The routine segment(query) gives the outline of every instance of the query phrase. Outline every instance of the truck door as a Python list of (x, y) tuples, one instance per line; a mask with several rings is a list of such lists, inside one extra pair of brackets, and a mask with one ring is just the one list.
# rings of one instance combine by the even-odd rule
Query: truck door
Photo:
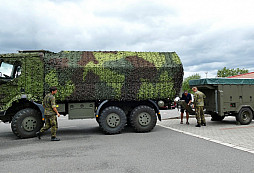
[(23, 58), (15, 58), (9, 57), (7, 58), (0, 58), (0, 111), (4, 111), (8, 109), (11, 105), (14, 100), (20, 95), (21, 90), (24, 86), (24, 80), (25, 75), (23, 72)]

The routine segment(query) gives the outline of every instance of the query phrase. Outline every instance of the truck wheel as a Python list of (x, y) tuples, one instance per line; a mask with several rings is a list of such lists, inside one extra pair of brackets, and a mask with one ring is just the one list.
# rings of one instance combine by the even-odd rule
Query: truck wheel
[(40, 114), (37, 110), (29, 108), (27, 108), (19, 111), (15, 114), (12, 120), (11, 127), (13, 132), (17, 137), (22, 138), (27, 138), (34, 137), (36, 132), (40, 130), (40, 129), (43, 125), (43, 120), (42, 122)]
[(211, 121), (221, 121), (226, 117), (224, 116), (220, 116), (216, 113), (214, 112), (212, 113), (211, 114), (211, 118), (212, 116)]
[(132, 127), (133, 127), (136, 132), (148, 132), (152, 130), (155, 126), (157, 122), (157, 119), (155, 111), (151, 107), (143, 105), (142, 105), (135, 108), (134, 109), (131, 113), (130, 118)]
[(240, 122), (241, 125), (246, 125), (250, 124), (253, 118), (253, 114), (251, 110), (248, 108), (242, 108), (238, 114), (236, 116), (236, 120)]
[(116, 134), (121, 132), (124, 128), (126, 124), (127, 120), (126, 116), (124, 112), (121, 108), (115, 106), (111, 106), (104, 109), (99, 117), (99, 122), (100, 126), (105, 133), (108, 134)]

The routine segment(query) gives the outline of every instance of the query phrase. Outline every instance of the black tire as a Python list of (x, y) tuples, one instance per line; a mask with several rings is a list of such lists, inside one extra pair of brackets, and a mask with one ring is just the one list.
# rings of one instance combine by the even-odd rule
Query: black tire
[(252, 113), (251, 109), (247, 108), (242, 108), (238, 114), (236, 116), (236, 120), (240, 122), (241, 125), (246, 125), (250, 124), (253, 118), (253, 111)]
[(99, 122), (100, 126), (104, 132), (104, 133), (109, 134), (116, 134), (121, 132), (124, 128), (126, 124), (127, 120), (126, 116), (124, 112), (121, 108), (115, 106), (111, 106), (104, 109), (99, 117)]
[(12, 120), (11, 127), (13, 132), (17, 137), (22, 138), (27, 138), (34, 137), (36, 136), (36, 132), (40, 130), (43, 125), (43, 123), (40, 112), (34, 109), (30, 108), (26, 108), (19, 111), (15, 114)]
[(211, 121), (221, 121), (226, 117), (224, 116), (220, 116), (216, 113), (214, 112), (212, 113), (211, 114), (211, 118), (212, 116)]
[(145, 105), (141, 105), (135, 108), (134, 108), (130, 115), (131, 125), (137, 133), (138, 132), (148, 132), (152, 130), (155, 126), (157, 122), (157, 119), (155, 111), (150, 107)]

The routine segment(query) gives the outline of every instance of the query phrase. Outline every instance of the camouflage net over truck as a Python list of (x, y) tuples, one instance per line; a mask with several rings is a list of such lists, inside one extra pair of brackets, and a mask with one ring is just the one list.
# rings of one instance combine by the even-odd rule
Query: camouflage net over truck
[(58, 88), (57, 100), (64, 101), (78, 101), (107, 100), (128, 101), (133, 100), (137, 101), (151, 99), (159, 100), (160, 99), (173, 98), (179, 94), (183, 78), (183, 67), (178, 55), (174, 52), (138, 52), (116, 51), (64, 51), (57, 53), (45, 53), (44, 62), (45, 60), (45, 80), (44, 91), (48, 91), (49, 86), (57, 86)]
[(49, 92), (49, 87), (55, 86), (59, 89), (56, 95), (57, 103), (59, 103), (59, 111), (65, 115), (68, 114), (69, 119), (83, 119), (95, 117), (101, 128), (105, 133), (110, 134), (120, 133), (128, 123), (138, 132), (149, 132), (156, 126), (157, 118), (161, 121), (161, 118), (157, 101), (166, 102), (174, 99), (179, 93), (183, 78), (183, 67), (179, 58), (175, 52), (138, 52), (116, 51), (64, 51), (57, 53), (41, 50), (19, 51), (19, 53), (4, 54), (0, 54), (0, 120), (4, 122), (11, 122), (11, 127), (14, 134), (21, 138), (33, 137), (43, 124), (42, 120), (44, 112), (41, 103), (45, 94)]

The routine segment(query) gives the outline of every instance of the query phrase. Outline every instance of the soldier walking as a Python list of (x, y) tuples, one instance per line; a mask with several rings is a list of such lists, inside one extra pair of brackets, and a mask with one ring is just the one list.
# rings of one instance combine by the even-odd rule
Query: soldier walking
[(60, 139), (58, 138), (56, 138), (56, 132), (58, 128), (57, 118), (56, 115), (59, 117), (60, 117), (60, 115), (57, 110), (56, 107), (55, 98), (54, 96), (57, 92), (57, 88), (55, 87), (51, 87), (50, 89), (50, 93), (47, 94), (44, 98), (43, 103), (45, 119), (45, 126), (40, 129), (40, 131), (36, 132), (37, 137), (40, 139), (41, 139), (41, 134), (46, 131), (50, 128), (51, 128), (51, 141), (60, 141)]
[(204, 115), (203, 109), (204, 105), (204, 99), (206, 98), (205, 94), (200, 91), (198, 91), (197, 87), (193, 87), (192, 89), (195, 94), (194, 95), (194, 103), (196, 114), (197, 123), (196, 127), (201, 127), (201, 125), (206, 126), (206, 121)]

